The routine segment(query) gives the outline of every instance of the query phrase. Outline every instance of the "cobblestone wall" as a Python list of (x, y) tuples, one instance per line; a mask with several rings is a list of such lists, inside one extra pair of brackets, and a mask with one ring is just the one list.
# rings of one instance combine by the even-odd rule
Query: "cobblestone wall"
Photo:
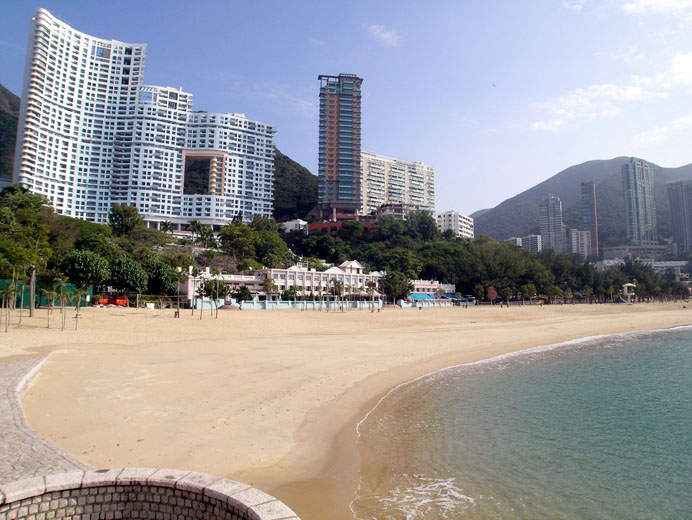
[(120, 520), (124, 519), (169, 520), (299, 520), (295, 513), (277, 499), (245, 484), (205, 474), (165, 469), (127, 468), (123, 469), (65, 473), (34, 478), (0, 485), (0, 520)]

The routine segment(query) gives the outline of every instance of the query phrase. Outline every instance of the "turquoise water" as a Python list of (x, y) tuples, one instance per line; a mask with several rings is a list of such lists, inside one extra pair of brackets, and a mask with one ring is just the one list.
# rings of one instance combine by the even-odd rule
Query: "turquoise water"
[(391, 392), (359, 426), (359, 447), (362, 463), (359, 493), (351, 505), (356, 519), (692, 519), (692, 328), (680, 329), (588, 339), (479, 363), (451, 368), (412, 382)]

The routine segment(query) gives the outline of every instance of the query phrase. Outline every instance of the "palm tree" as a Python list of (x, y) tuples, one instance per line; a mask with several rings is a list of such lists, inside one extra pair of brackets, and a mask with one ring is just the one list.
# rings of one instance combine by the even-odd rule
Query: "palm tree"
[(54, 301), (58, 294), (57, 287), (55, 284), (51, 288), (47, 289), (43, 288), (39, 291), (47, 297), (47, 306), (46, 304), (47, 312), (47, 328), (50, 328), (50, 322), (52, 311)]
[(165, 233), (172, 233), (174, 230), (174, 224), (169, 221), (162, 221), (160, 225), (160, 230)]
[(5, 310), (5, 332), (9, 332), (8, 331), (10, 324), (11, 312), (10, 308), (16, 297), (16, 287), (15, 282), (13, 277), (12, 281), (5, 286), (1, 291), (2, 295), (2, 306)]
[(202, 230), (205, 226), (197, 219), (194, 219), (189, 222), (189, 229), (192, 235), (192, 239), (194, 243), (195, 237), (200, 236)]

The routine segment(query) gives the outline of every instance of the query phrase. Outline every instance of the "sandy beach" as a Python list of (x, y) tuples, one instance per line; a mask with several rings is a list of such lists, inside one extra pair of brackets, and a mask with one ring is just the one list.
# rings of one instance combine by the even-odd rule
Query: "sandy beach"
[[(97, 467), (145, 466), (178, 468), (210, 473), (247, 482), (281, 498), (305, 520), (352, 518), (347, 505), (356, 487), (358, 467), (355, 426), (388, 390), (403, 382), (448, 366), (488, 358), (510, 352), (587, 336), (692, 324), (692, 309), (684, 309), (680, 303), (632, 305), (573, 305), (387, 310), (381, 312), (221, 311), (217, 320), (207, 312), (202, 320), (186, 311), (176, 320), (172, 311), (135, 310), (106, 308), (84, 309), (78, 330), (60, 331), (56, 312), (51, 329), (46, 329), (46, 310), (39, 310), (36, 317), (0, 337), (0, 358), (48, 351), (53, 353), (24, 395), (23, 404), (30, 425), (81, 459)], [(72, 310), (67, 327), (75, 327)]]

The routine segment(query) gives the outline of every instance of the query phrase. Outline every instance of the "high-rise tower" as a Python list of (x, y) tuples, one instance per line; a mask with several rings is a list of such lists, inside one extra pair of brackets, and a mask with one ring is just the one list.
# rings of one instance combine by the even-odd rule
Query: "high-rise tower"
[(362, 79), (352, 74), (339, 74), (339, 76), (319, 75), (320, 86), (319, 139), (318, 174), (318, 200), (321, 215), (355, 215), (361, 210), (361, 89)]
[(676, 181), (666, 183), (670, 205), (672, 220), (673, 234), (675, 242), (681, 251), (685, 251), (692, 250), (692, 181)]
[(13, 179), (29, 190), (47, 196), (57, 213), (105, 224), (112, 204), (133, 204), (150, 227), (158, 227), (164, 220), (181, 229), (194, 218), (209, 226), (225, 225), (240, 214), (248, 222), (255, 215), (271, 216), (273, 197), (273, 126), (249, 120), (243, 114), (192, 112), (192, 95), (176, 88), (142, 85), (146, 45), (100, 39), (78, 31), (41, 8), (32, 19), (21, 103)]
[(599, 257), (598, 228), (597, 203), (595, 185), (593, 182), (581, 182), (581, 189), (582, 214), (584, 230), (590, 232), (591, 242), (591, 250), (589, 254), (594, 257)]
[(551, 248), (558, 252), (564, 252), (565, 230), (562, 214), (562, 203), (560, 198), (553, 195), (549, 195), (548, 199), (544, 200), (539, 207), (540, 231), (542, 238), (542, 246), (544, 249)]
[(654, 172), (651, 165), (639, 159), (632, 158), (629, 163), (622, 165), (622, 178), (625, 203), (626, 229), (626, 239), (638, 245), (657, 245), (656, 228), (656, 219), (654, 193)]

